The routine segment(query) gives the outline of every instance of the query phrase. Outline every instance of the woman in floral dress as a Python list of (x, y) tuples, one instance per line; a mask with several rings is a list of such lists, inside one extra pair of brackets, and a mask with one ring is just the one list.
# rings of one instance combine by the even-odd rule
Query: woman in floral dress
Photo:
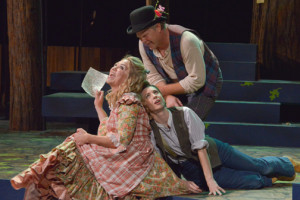
[(109, 93), (106, 97), (111, 109), (110, 115), (108, 118), (102, 107), (104, 98), (104, 91), (97, 92), (94, 103), (100, 122), (100, 124), (97, 135), (93, 135), (80, 128), (63, 142), (47, 154), (43, 155), (26, 170), (11, 179), (11, 184), (15, 189), (26, 188), (25, 199), (49, 199), (53, 198), (64, 199), (76, 199), (80, 200), (91, 199), (111, 199), (115, 198), (134, 199), (138, 198), (149, 199), (166, 196), (183, 194), (192, 192), (196, 193), (202, 191), (193, 182), (182, 180), (178, 178), (158, 154), (154, 150), (149, 136), (150, 128), (148, 116), (140, 101), (138, 94), (141, 92), (143, 84), (146, 78), (146, 72), (140, 59), (132, 56), (127, 56), (113, 66), (110, 71), (107, 82), (112, 87)]

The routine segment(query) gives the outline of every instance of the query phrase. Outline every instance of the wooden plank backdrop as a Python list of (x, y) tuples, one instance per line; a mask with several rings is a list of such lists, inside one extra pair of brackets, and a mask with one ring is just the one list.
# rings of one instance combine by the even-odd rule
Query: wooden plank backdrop
[(50, 76), (52, 72), (67, 71), (75, 71), (77, 66), (76, 59), (76, 52), (76, 47), (53, 46), (52, 46), (48, 46), (47, 51), (47, 86), (50, 86)]
[(266, 0), (262, 3), (258, 3), (258, 0), (253, 0), (252, 30), (251, 33), (251, 43), (254, 43), (258, 45), (258, 55), (257, 60), (259, 72), (259, 76), (264, 78), (271, 79), (296, 80), (300, 81), (300, 36), (300, 0)]
[(123, 48), (108, 48), (86, 47), (81, 47), (81, 50), (79, 52), (79, 47), (54, 46), (53, 46), (47, 46), (47, 86), (50, 86), (50, 77), (52, 72), (67, 71), (87, 71), (91, 67), (92, 67), (100, 71), (109, 71), (112, 66), (123, 57), (127, 54), (127, 50)]

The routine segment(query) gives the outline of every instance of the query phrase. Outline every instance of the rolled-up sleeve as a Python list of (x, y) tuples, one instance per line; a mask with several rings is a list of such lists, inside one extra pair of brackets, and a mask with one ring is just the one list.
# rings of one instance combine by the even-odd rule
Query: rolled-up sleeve
[(198, 116), (194, 111), (187, 107), (183, 107), (184, 115), (185, 120), (189, 130), (189, 137), (191, 144), (191, 148), (193, 151), (205, 148), (208, 148), (208, 143), (205, 139), (205, 126), (201, 119)]
[(188, 74), (188, 76), (183, 79), (179, 82), (183, 88), (184, 88), (186, 93), (192, 93), (198, 90), (202, 87), (204, 86), (206, 79), (206, 71), (205, 62), (203, 56), (205, 51), (203, 41), (201, 40), (192, 33), (187, 31), (185, 31), (182, 36), (181, 41), (181, 53), (186, 70)]

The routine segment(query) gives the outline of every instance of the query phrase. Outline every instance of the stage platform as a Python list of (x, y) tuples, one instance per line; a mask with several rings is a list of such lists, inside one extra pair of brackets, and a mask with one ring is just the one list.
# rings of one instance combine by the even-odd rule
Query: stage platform
[[(25, 169), (38, 158), (40, 154), (46, 153), (61, 142), (75, 131), (77, 127), (84, 126), (74, 122), (62, 123), (55, 122), (47, 123), (47, 131), (16, 132), (8, 131), (8, 121), (0, 120), (0, 147), (1, 151), (0, 156), (0, 200), (16, 200), (21, 199), (24, 192), (24, 190), (16, 191), (9, 185), (9, 179), (20, 172)], [(228, 190), (225, 195), (216, 197), (212, 196), (209, 196), (207, 192), (199, 194), (187, 195), (167, 198), (170, 199), (182, 200), (184, 199), (233, 200), (255, 200), (259, 199), (270, 200), (291, 200), (293, 184), (299, 188), (300, 179), (300, 174), (297, 174), (296, 180), (292, 182), (276, 182), (273, 187), (256, 190)], [(300, 148), (275, 147), (259, 146), (243, 146), (239, 145), (234, 147), (247, 154), (255, 157), (270, 156), (279, 156), (288, 155), (296, 159), (300, 159)]]

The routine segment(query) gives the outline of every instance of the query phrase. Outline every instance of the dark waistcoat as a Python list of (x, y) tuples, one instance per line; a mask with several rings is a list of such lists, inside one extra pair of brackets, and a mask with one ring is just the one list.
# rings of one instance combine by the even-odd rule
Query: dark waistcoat
[[(193, 30), (177, 25), (168, 25), (170, 44), (171, 53), (172, 61), (174, 68), (176, 74), (179, 81), (185, 78), (188, 74), (184, 65), (180, 49), (180, 45), (181, 37), (184, 31), (189, 31), (193, 33), (200, 38), (197, 32)], [(203, 54), (206, 70), (206, 81), (204, 87), (200, 88), (197, 92), (202, 92), (205, 96), (212, 97), (217, 97), (216, 89), (216, 85), (220, 68), (219, 67), (219, 63), (216, 57), (204, 42), (203, 42), (205, 50), (204, 55)], [(157, 70), (165, 80), (168, 83), (172, 83), (172, 81), (167, 74), (159, 62), (158, 58), (154, 55), (153, 51), (148, 46), (144, 45), (145, 52)], [(198, 55), (201, 56), (203, 55)]]
[[(184, 113), (181, 107), (173, 107), (168, 109), (171, 111), (175, 128), (182, 152), (185, 154), (184, 158), (187, 159), (193, 159), (197, 161), (199, 161), (198, 154), (192, 151), (191, 148), (191, 144), (189, 138), (189, 131), (184, 119)], [(216, 144), (214, 140), (208, 136), (205, 136), (205, 140), (207, 140), (209, 144), (209, 146), (207, 150), (209, 158), (210, 158), (211, 167), (214, 168), (221, 165), (222, 164), (218, 154), (218, 150)], [(151, 120), (150, 122), (158, 148), (161, 150), (163, 158), (166, 160), (168, 160), (167, 156), (167, 152), (164, 147), (159, 129), (154, 120)], [(178, 156), (177, 158), (173, 158), (175, 159), (179, 158)]]

